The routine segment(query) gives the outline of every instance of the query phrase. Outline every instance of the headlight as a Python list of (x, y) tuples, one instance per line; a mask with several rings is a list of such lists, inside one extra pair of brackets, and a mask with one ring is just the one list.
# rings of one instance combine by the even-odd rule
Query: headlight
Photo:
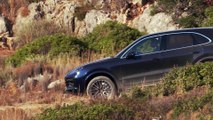
[(80, 73), (80, 72), (83, 68), (84, 67), (80, 67), (78, 68), (77, 68), (69, 72), (68, 73), (66, 76), (74, 76), (76, 78)]

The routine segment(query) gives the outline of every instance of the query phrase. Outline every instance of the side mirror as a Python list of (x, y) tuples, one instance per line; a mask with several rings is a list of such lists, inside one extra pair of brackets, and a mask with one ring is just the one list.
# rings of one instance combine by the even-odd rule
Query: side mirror
[(136, 55), (135, 52), (131, 52), (127, 54), (129, 55), (126, 56), (126, 59), (134, 59)]

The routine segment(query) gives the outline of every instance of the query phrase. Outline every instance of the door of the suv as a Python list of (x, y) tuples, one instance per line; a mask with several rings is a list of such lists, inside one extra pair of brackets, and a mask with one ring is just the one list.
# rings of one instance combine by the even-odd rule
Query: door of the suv
[(162, 70), (161, 57), (161, 37), (151, 37), (142, 40), (134, 45), (125, 55), (125, 57), (129, 57), (127, 56), (133, 54), (132, 58), (124, 58), (121, 63), (120, 68), (122, 72), (122, 80), (125, 84), (126, 88), (128, 86), (132, 86), (132, 85), (145, 82), (146, 83), (150, 83), (150, 81), (160, 80), (159, 79), (159, 78), (162, 74), (161, 70)]

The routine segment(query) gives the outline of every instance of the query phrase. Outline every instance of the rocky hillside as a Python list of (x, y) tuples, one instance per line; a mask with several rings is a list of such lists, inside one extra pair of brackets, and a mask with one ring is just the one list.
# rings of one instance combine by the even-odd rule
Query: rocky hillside
[[(32, 22), (41, 20), (50, 21), (55, 23), (59, 26), (64, 28), (66, 27), (68, 31), (76, 34), (80, 36), (87, 34), (92, 31), (94, 27), (98, 24), (103, 23), (109, 20), (114, 20), (119, 22), (124, 23), (131, 27), (138, 29), (139, 31), (151, 33), (156, 32), (169, 30), (173, 29), (177, 29), (176, 25), (172, 23), (172, 18), (164, 13), (159, 13), (152, 16), (150, 15), (151, 7), (150, 7), (154, 2), (150, 0), (131, 0), (133, 1), (125, 0), (101, 0), (99, 1), (91, 0), (46, 0), (45, 1), (41, 1), (37, 3), (32, 3), (27, 6), (20, 8), (17, 12), (13, 27), (13, 32), (18, 34), (19, 31), (27, 24)], [(1, 15), (0, 18), (0, 33), (8, 31), (7, 26), (8, 22), (5, 17)]]

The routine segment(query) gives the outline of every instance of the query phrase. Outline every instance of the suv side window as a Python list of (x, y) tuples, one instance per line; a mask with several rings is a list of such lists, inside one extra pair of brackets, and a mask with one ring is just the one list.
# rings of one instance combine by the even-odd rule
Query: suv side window
[(167, 50), (179, 48), (190, 46), (194, 45), (193, 44), (193, 36), (191, 34), (185, 33), (181, 33), (183, 34), (176, 34), (168, 35), (164, 36), (165, 42), (166, 51)]
[(134, 52), (136, 55), (140, 55), (142, 54), (149, 53), (153, 52), (160, 51), (161, 43), (161, 39), (158, 37), (152, 37), (154, 38), (150, 38), (143, 40), (135, 45), (128, 53)]
[(193, 37), (195, 41), (194, 40), (194, 45), (195, 45), (206, 43), (210, 41), (206, 38), (202, 36), (197, 34), (193, 34)]

